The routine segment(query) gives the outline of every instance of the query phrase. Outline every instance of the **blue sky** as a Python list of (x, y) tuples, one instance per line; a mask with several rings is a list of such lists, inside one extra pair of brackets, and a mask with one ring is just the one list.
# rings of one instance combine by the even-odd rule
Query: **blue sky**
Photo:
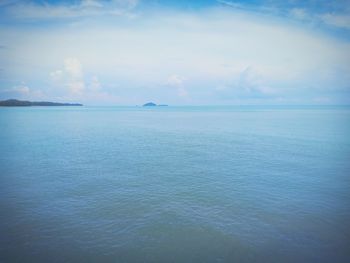
[(0, 4), (0, 99), (14, 98), (35, 100), (76, 101), (91, 105), (133, 105), (151, 101), (176, 105), (283, 104), (350, 104), (350, 1), (276, 1), (272, 0), (256, 1), (204, 0), (200, 1), (142, 0), (86, 1), (28, 1), (2, 0)]

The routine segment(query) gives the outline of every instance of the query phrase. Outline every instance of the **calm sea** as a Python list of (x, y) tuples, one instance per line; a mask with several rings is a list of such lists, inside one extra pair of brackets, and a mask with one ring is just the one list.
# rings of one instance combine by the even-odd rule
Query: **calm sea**
[(128, 107), (28, 107), (22, 108), (0, 108), (0, 262), (333, 262), (350, 262), (350, 109), (343, 107), (160, 107), (153, 108)]

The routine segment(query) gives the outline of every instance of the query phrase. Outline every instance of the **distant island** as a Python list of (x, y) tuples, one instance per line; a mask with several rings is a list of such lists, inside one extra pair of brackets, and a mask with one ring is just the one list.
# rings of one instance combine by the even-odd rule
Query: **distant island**
[(62, 103), (52, 102), (48, 102), (42, 101), (44, 102), (39, 102), (23, 101), (14, 99), (10, 99), (8, 100), (0, 101), (0, 106), (83, 106), (83, 104), (75, 103)]
[(156, 106), (158, 105), (152, 102), (147, 102), (149, 103), (146, 103), (142, 106), (145, 107), (152, 106)]
[(165, 104), (160, 104), (158, 105), (152, 102), (149, 102), (145, 104), (144, 103), (143, 107), (147, 107), (160, 106), (169, 106)]

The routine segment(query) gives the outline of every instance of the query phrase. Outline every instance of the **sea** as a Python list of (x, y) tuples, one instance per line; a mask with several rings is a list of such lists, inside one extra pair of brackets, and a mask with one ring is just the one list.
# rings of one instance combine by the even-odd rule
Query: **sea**
[(339, 106), (236, 106), (94, 107), (0, 107), (0, 262), (219, 262), (350, 262), (350, 107)]

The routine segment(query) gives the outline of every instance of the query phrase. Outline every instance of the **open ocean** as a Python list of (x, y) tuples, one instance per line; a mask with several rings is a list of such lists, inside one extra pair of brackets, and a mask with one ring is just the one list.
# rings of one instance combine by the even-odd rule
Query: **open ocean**
[(309, 262), (350, 262), (350, 107), (193, 107), (44, 107), (0, 108), (0, 262)]

